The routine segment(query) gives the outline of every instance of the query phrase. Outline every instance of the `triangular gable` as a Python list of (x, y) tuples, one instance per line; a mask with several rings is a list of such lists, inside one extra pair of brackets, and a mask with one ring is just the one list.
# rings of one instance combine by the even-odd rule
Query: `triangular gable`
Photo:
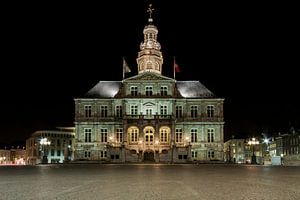
[(146, 73), (142, 73), (132, 77), (130, 77), (126, 79), (123, 80), (125, 81), (142, 80), (163, 80), (176, 81), (173, 79), (156, 73), (150, 72), (144, 72)]

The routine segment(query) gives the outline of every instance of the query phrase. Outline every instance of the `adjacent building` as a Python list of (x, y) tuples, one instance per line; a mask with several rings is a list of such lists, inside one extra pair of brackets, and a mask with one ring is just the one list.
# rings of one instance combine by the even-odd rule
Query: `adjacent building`
[(245, 140), (243, 139), (230, 139), (224, 143), (224, 151), (225, 153), (224, 158), (225, 162), (234, 163), (245, 163)]
[(223, 105), (224, 99), (217, 97), (199, 81), (177, 81), (173, 78), (162, 75), (163, 57), (160, 44), (157, 39), (158, 29), (153, 23), (151, 16), (143, 31), (144, 39), (140, 46), (137, 59), (138, 74), (120, 81), (100, 81), (83, 96), (75, 99), (75, 159), (80, 160), (84, 159), (89, 161), (98, 160), (113, 162), (173, 162), (208, 161), (223, 160), (223, 138), (224, 132)]
[(26, 139), (26, 155), (27, 153), (26, 163), (32, 165), (44, 163), (62, 163), (72, 161), (74, 157), (74, 144), (75, 136), (74, 127), (57, 127), (57, 130), (40, 130), (33, 133), (30, 138)]

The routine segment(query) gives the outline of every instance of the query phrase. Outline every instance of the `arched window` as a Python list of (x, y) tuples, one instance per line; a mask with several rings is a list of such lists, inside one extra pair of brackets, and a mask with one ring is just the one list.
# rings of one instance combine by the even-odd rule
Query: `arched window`
[(154, 132), (155, 132), (153, 127), (149, 126), (148, 126), (144, 128), (145, 142), (147, 144), (152, 144), (154, 139)]
[(127, 132), (128, 134), (128, 139), (130, 143), (137, 143), (138, 141), (139, 134), (139, 130), (136, 126), (132, 126), (130, 127), (129, 127)]
[(170, 128), (168, 127), (161, 127), (160, 130), (160, 141), (161, 143), (165, 143), (169, 142), (170, 132)]

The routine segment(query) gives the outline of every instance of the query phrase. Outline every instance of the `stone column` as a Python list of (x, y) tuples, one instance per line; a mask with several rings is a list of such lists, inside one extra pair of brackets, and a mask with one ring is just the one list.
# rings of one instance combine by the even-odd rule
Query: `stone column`
[(191, 154), (191, 149), (192, 145), (190, 143), (190, 141), (187, 147), (187, 160), (189, 163), (192, 159)]

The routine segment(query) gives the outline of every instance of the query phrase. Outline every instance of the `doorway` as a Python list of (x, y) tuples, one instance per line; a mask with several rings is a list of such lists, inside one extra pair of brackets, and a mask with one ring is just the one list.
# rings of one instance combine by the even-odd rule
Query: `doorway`
[(154, 156), (154, 152), (152, 151), (145, 151), (144, 154), (144, 162), (155, 162)]

